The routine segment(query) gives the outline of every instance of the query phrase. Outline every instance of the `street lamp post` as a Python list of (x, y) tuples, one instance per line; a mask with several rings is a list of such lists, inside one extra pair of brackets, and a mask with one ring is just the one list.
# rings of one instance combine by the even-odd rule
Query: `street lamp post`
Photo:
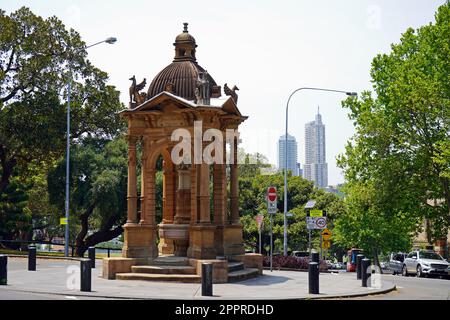
[[(70, 69), (70, 62), (69, 65), (69, 77), (67, 85), (67, 130), (66, 153), (66, 172), (65, 201), (65, 217), (66, 221), (65, 228), (65, 256), (68, 257), (69, 255), (69, 190), (69, 181), (70, 167), (69, 163), (70, 153), (70, 105), (71, 87), (72, 77)], [(91, 45), (85, 47), (82, 49), (87, 49), (99, 44), (104, 43), (113, 44), (118, 40), (114, 37), (109, 37), (109, 38)]]
[(284, 256), (287, 256), (287, 205), (288, 201), (287, 184), (287, 179), (288, 157), (288, 113), (289, 103), (293, 95), (297, 92), (303, 90), (308, 90), (323, 91), (330, 92), (341, 93), (345, 94), (349, 96), (357, 96), (358, 93), (345, 91), (329, 89), (310, 87), (302, 87), (293, 91), (289, 97), (286, 105), (285, 122), (285, 157), (284, 180), (284, 241), (283, 245), (284, 249)]

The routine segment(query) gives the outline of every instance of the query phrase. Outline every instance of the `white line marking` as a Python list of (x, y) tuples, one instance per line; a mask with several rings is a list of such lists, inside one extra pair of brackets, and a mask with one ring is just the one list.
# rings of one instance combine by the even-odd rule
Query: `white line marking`
[(74, 296), (65, 296), (66, 299), (78, 300), (78, 298)]

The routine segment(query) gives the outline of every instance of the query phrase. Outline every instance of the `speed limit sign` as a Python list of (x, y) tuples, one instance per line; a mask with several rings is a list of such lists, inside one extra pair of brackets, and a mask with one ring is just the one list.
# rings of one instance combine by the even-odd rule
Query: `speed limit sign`
[(317, 229), (323, 229), (325, 228), (327, 224), (326, 221), (326, 217), (319, 217), (321, 218), (316, 218), (316, 225)]

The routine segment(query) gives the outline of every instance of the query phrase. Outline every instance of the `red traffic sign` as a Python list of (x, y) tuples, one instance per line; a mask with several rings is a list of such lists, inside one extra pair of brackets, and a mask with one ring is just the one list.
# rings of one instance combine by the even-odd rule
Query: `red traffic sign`
[(267, 192), (268, 198), (269, 201), (271, 202), (275, 202), (277, 200), (277, 196), (276, 189), (275, 187), (269, 187)]

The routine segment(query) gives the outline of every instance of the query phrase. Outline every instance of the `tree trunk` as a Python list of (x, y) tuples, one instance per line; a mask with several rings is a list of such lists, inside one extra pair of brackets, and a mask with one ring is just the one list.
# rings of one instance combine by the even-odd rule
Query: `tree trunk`
[(0, 146), (0, 164), (2, 168), (2, 174), (0, 178), (0, 195), (5, 191), (10, 179), (14, 168), (17, 163), (17, 159), (13, 158), (9, 160), (6, 159), (6, 153), (3, 146)]
[(81, 229), (77, 236), (75, 241), (76, 249), (76, 254), (78, 257), (82, 257), (87, 248), (84, 242), (84, 239), (87, 234), (89, 228), (88, 221), (88, 220), (94, 209), (95, 208), (95, 204), (93, 204), (89, 207), (88, 207), (86, 211), (82, 214), (79, 217), (81, 224)]
[(76, 252), (77, 256), (82, 257), (89, 247), (94, 246), (99, 243), (111, 240), (115, 238), (120, 235), (123, 231), (123, 229), (121, 225), (111, 230), (100, 230), (96, 232), (89, 236), (81, 242), (79, 246), (77, 243), (77, 248)]

